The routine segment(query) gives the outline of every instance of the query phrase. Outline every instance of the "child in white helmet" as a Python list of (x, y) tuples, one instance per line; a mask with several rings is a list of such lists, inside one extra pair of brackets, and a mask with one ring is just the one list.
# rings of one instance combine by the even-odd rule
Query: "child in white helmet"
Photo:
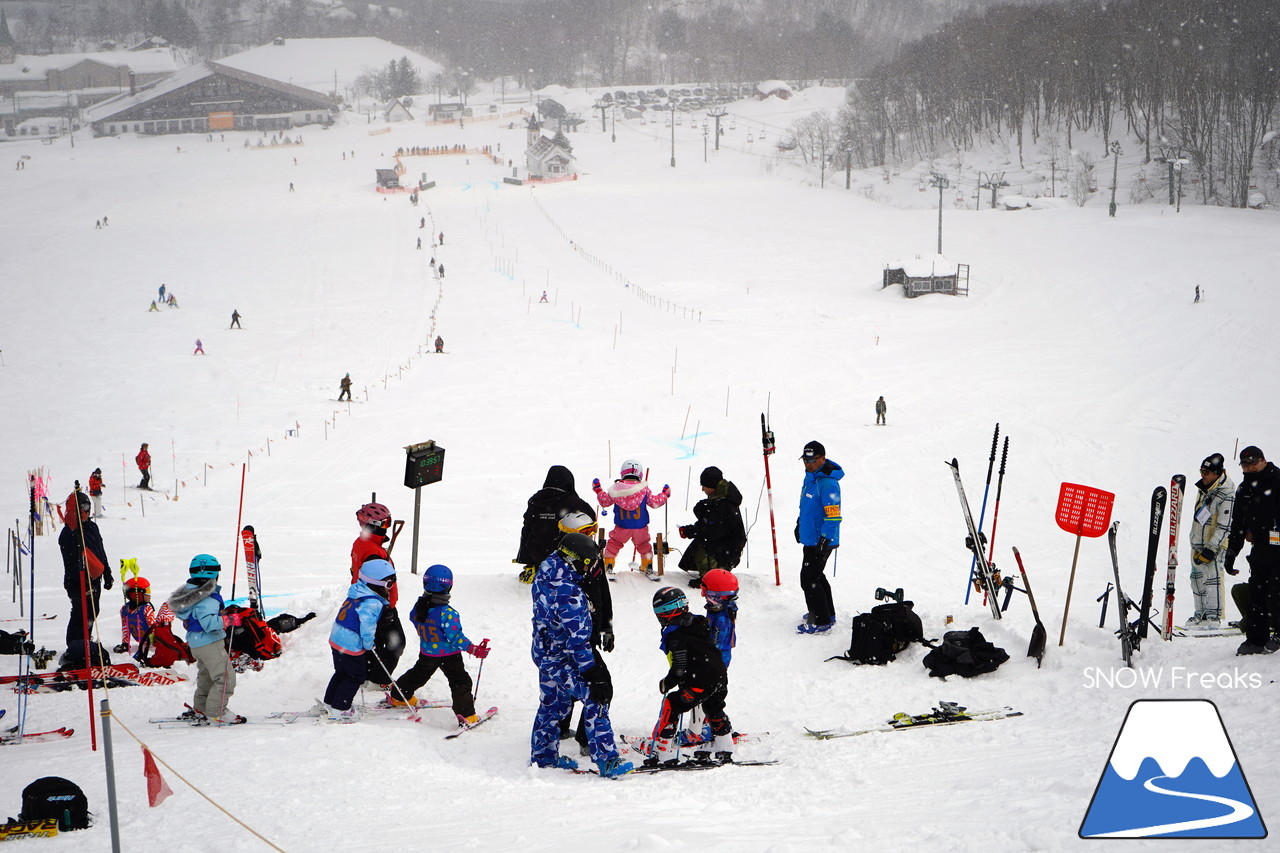
[(649, 508), (663, 507), (670, 495), (670, 488), (666, 484), (657, 495), (651, 492), (645, 479), (644, 469), (637, 460), (627, 460), (622, 465), (619, 478), (605, 490), (598, 478), (593, 481), (593, 489), (601, 507), (614, 507), (615, 526), (611, 531), (602, 556), (606, 572), (612, 574), (617, 554), (627, 542), (633, 542), (641, 559), (641, 570), (647, 574), (651, 572), (653, 552), (649, 530)]

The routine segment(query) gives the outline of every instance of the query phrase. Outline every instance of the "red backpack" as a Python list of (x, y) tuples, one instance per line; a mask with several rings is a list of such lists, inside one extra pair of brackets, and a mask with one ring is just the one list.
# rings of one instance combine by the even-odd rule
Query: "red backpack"
[(269, 660), (277, 658), (282, 654), (282, 645), (278, 635), (259, 614), (256, 610), (235, 605), (224, 607), (223, 615), (229, 619), (228, 650), (232, 658), (244, 654), (256, 660)]
[(180, 660), (189, 663), (194, 662), (189, 646), (174, 635), (170, 622), (156, 622), (141, 641), (138, 651), (133, 657), (145, 666), (152, 667), (168, 667)]

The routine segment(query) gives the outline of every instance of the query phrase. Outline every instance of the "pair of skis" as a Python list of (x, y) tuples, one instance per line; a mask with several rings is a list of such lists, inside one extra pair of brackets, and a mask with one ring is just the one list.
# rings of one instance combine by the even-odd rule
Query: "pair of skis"
[[(973, 552), (976, 569), (976, 579), (992, 612), (993, 617), (998, 620), (1002, 618), (998, 593), (1000, 584), (993, 565), (989, 561), (986, 555), (985, 540), (974, 521), (967, 499), (960, 473), (957, 459), (954, 458), (947, 464), (952, 471), (968, 533), (966, 543)], [(1004, 461), (1001, 463), (1001, 480), (1003, 477)], [(994, 461), (994, 441), (992, 459)], [(1007, 439), (1005, 450), (1007, 456)]]
[(1007, 706), (998, 708), (971, 711), (955, 702), (940, 702), (938, 707), (925, 714), (913, 715), (902, 712), (896, 714), (882, 725), (858, 730), (832, 729), (817, 730), (806, 728), (806, 736), (821, 740), (859, 736), (874, 733), (910, 730), (933, 726), (950, 725), (967, 722), (991, 721), (1022, 716), (1022, 712)]

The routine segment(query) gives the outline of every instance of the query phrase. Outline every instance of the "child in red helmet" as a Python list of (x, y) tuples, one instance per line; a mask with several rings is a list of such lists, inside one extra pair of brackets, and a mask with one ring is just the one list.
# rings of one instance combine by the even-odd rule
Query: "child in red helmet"
[[(360, 567), (369, 559), (377, 559), (390, 560), (386, 545), (390, 537), (388, 533), (392, 519), (388, 507), (379, 503), (368, 503), (360, 508), (355, 515), (361, 526), (360, 533), (353, 544), (351, 552), (351, 583), (355, 583), (359, 580)], [(397, 603), (398, 595), (394, 588), (391, 591), (390, 603), (393, 607)]]
[(114, 648), (113, 652), (120, 654), (131, 652), (133, 642), (141, 643), (155, 623), (173, 621), (174, 615), (167, 602), (163, 604), (158, 616), (151, 602), (151, 585), (145, 577), (136, 576), (124, 581), (123, 588), (125, 602), (120, 611), (122, 635), (122, 642)]

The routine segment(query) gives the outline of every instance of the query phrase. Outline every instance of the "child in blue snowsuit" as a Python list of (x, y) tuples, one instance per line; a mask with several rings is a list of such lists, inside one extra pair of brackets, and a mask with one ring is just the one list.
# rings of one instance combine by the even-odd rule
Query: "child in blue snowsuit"
[(538, 566), (531, 589), (533, 604), (533, 637), (531, 655), (538, 669), (540, 698), (531, 736), (531, 763), (540, 767), (578, 768), (574, 759), (559, 755), (560, 721), (569, 712), (573, 699), (581, 701), (591, 756), (603, 776), (618, 776), (633, 770), (632, 764), (622, 760), (615, 743), (608, 712), (613, 690), (610, 676), (601, 656), (591, 646), (592, 619), (581, 578), (600, 554), (594, 539), (579, 532), (566, 533), (555, 551)]
[(357, 581), (349, 586), (346, 599), (339, 609), (329, 640), (332, 651), (334, 673), (329, 682), (322, 702), (330, 719), (340, 722), (355, 722), (361, 717), (360, 710), (352, 707), (355, 696), (368, 674), (368, 658), (375, 646), (377, 624), (395, 580), (394, 567), (385, 559), (371, 559), (361, 565)]
[(423, 577), (424, 593), (415, 605), (410, 620), (420, 640), (420, 652), (417, 662), (397, 680), (389, 696), (389, 703), (394, 706), (417, 705), (412, 694), (426, 683), (437, 670), (443, 670), (450, 686), (453, 711), (462, 726), (478, 723), (472, 692), (472, 681), (461, 658), (463, 651), (483, 660), (489, 654), (488, 644), (475, 645), (463, 633), (458, 612), (448, 604), (454, 575), (448, 567), (437, 564), (429, 567)]

